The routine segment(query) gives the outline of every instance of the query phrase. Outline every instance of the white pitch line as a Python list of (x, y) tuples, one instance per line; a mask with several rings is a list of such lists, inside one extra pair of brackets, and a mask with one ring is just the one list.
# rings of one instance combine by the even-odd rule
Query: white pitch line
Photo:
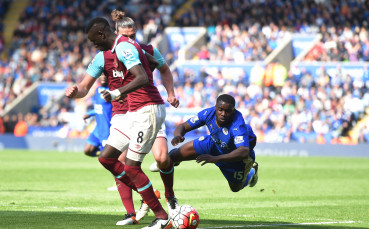
[[(211, 213), (201, 212), (202, 216), (204, 214), (208, 215), (217, 216), (225, 216), (241, 218), (256, 218), (256, 216), (254, 215), (245, 215), (227, 214), (228, 215), (221, 214), (217, 214)], [(300, 221), (309, 220), (313, 221), (316, 220), (322, 220), (320, 221), (332, 220), (333, 222), (333, 219), (329, 219), (325, 218), (326, 219), (309, 218), (293, 218), (296, 220), (302, 220)], [(271, 219), (288, 220), (291, 218), (285, 217), (267, 217), (263, 216), (263, 218)]]
[(245, 228), (264, 227), (269, 227), (286, 226), (290, 226), (309, 225), (319, 225), (330, 224), (334, 224), (355, 223), (355, 221), (338, 221), (336, 222), (322, 222), (304, 223), (291, 223), (273, 224), (265, 224), (247, 225), (231, 226), (227, 226), (209, 227), (200, 227), (197, 229), (212, 229), (221, 228), (219, 229), (226, 228)]

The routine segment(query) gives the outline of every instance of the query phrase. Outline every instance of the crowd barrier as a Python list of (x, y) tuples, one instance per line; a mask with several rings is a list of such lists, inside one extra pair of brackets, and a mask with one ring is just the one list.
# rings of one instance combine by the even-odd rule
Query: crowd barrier
[[(338, 157), (369, 157), (369, 148), (368, 144), (348, 145), (317, 144), (313, 143), (258, 143), (255, 148), (256, 155), (261, 156), (291, 156), (302, 157), (315, 156)], [(0, 135), (0, 152), (5, 149), (18, 149), (41, 150), (54, 150), (62, 152), (64, 151), (73, 152), (82, 152), (87, 139), (75, 138), (40, 137), (27, 136), (23, 137), (17, 137), (7, 134)], [(185, 142), (195, 139), (188, 136), (185, 141)], [(174, 147), (169, 143), (168, 143), (169, 151)], [(172, 138), (172, 136), (168, 136), (169, 142)]]

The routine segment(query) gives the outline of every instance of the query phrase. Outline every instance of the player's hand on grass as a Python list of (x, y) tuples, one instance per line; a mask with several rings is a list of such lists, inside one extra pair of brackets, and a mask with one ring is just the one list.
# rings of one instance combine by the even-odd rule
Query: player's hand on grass
[(204, 155), (201, 155), (196, 158), (196, 162), (199, 163), (201, 163), (201, 167), (202, 166), (208, 163), (217, 163), (218, 161), (216, 157), (211, 155), (206, 154), (202, 154)]
[(65, 92), (65, 96), (69, 97), (67, 98), (72, 98), (77, 95), (78, 91), (78, 87), (75, 85), (68, 87)]
[(186, 139), (182, 136), (175, 136), (171, 141), (172, 145), (175, 146), (184, 141)]
[(179, 105), (179, 100), (174, 96), (168, 96), (167, 102), (168, 101), (173, 107), (177, 108)]

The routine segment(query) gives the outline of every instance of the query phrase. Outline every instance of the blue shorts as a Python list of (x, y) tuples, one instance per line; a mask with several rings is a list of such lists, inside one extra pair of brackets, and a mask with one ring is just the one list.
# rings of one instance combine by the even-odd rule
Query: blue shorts
[(94, 129), (94, 130), (89, 136), (87, 140), (87, 143), (94, 146), (100, 148), (98, 149), (102, 149), (103, 147), (102, 142), (104, 139), (99, 138), (97, 132), (98, 134), (98, 130), (96, 129)]
[[(219, 168), (228, 182), (235, 184), (239, 184), (244, 183), (248, 174), (250, 170), (250, 167), (255, 160), (255, 156), (254, 151), (252, 151), (248, 160), (246, 159), (242, 161), (236, 162), (221, 162), (215, 163)], [(206, 135), (208, 136), (203, 136), (193, 141), (193, 145), (195, 150), (198, 155), (207, 154), (211, 155), (216, 156), (223, 154), (222, 152), (217, 149), (216, 143), (212, 140), (210, 135)]]

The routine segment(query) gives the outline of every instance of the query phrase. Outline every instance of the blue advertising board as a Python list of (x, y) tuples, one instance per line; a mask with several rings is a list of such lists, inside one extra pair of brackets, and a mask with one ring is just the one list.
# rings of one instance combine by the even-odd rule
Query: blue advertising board
[(63, 95), (68, 85), (64, 83), (52, 84), (54, 83), (42, 83), (40, 84), (39, 84), (37, 89), (38, 91), (38, 95), (39, 103), (41, 106), (45, 106), (50, 99), (55, 99)]
[(294, 57), (296, 57), (305, 50), (305, 49), (310, 47), (313, 43), (317, 35), (295, 35), (295, 33), (292, 37), (292, 44)]
[(303, 72), (310, 72), (313, 77), (317, 77), (324, 71), (329, 77), (334, 77), (338, 74), (345, 75), (349, 75), (353, 78), (362, 78), (365, 82), (369, 80), (369, 73), (368, 69), (369, 63), (367, 62), (311, 62), (295, 62), (291, 64), (291, 69), (297, 69)]
[(187, 27), (183, 28), (177, 27), (169, 27), (164, 31), (166, 31), (168, 38), (171, 51), (174, 51), (184, 47), (188, 44), (192, 42), (199, 36), (201, 29), (201, 27)]
[(254, 66), (259, 66), (265, 68), (265, 63), (260, 61), (254, 62), (248, 62), (241, 64), (222, 62), (208, 61), (202, 60), (200, 61), (187, 61), (179, 64), (177, 68), (179, 75), (183, 75), (187, 71), (193, 71), (196, 75), (204, 68), (205, 72), (210, 75), (217, 75), (218, 71), (221, 71), (223, 76), (226, 78), (231, 78), (239, 76), (244, 76), (248, 80), (250, 76), (250, 73)]

